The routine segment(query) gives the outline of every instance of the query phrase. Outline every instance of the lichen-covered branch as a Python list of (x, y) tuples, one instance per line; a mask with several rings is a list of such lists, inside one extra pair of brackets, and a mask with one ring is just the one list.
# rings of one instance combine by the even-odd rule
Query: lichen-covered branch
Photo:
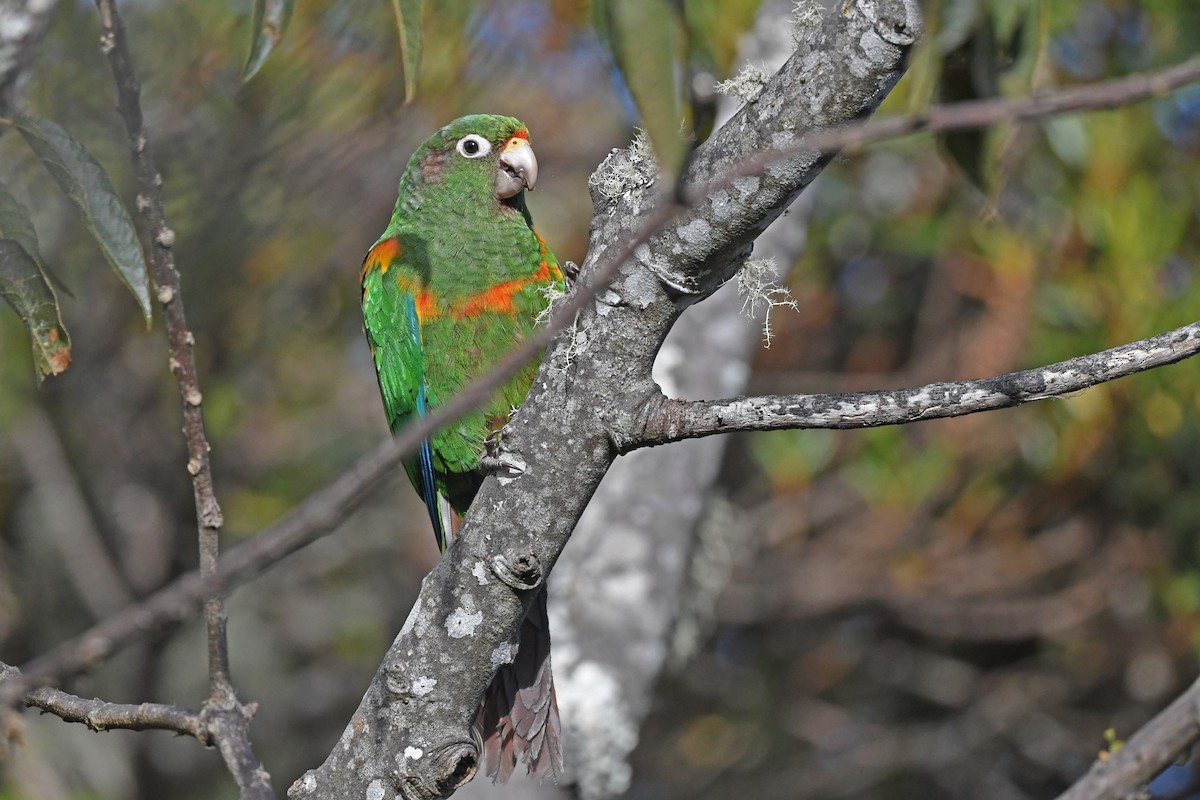
[[(423, 583), (418, 601), (342, 737), (324, 764), (296, 781), (289, 793), (294, 800), (353, 796), (430, 798), (445, 796), (474, 774), (479, 754), (470, 726), (478, 701), (497, 667), (512, 656), (512, 642), (529, 602), (553, 566), (590, 497), (617, 453), (613, 438), (639, 415), (643, 402), (657, 393), (650, 372), (660, 342), (684, 308), (720, 287), (756, 235), (811, 181), (831, 155), (807, 154), (778, 163), (690, 206), (621, 263), (613, 283), (580, 313), (575, 329), (555, 339), (528, 399), (505, 436), (511, 468), (486, 481), (457, 540)], [(684, 178), (684, 192), (713, 184), (730, 165), (760, 149), (788, 145), (808, 130), (839, 125), (870, 113), (899, 78), (921, 27), (915, 2), (858, 0), (841, 4), (764, 88), (759, 97), (698, 149)], [(593, 191), (596, 213), (581, 281), (594, 281), (595, 272), (660, 201), (646, 181), (625, 191)]]
[(1112, 380), (1182, 360), (1200, 353), (1200, 321), (1165, 333), (1105, 351), (1031, 369), (978, 380), (936, 383), (911, 389), (834, 394), (755, 397), (713, 401), (678, 401), (660, 395), (647, 403), (643, 429), (622, 443), (622, 451), (732, 431), (760, 431), (811, 428), (845, 429), (891, 425), (956, 416), (1009, 407), (1052, 397), (1059, 397)]

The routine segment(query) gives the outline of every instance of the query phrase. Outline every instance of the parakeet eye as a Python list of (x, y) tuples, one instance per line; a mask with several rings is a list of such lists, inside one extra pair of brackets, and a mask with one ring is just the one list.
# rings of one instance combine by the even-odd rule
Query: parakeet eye
[(483, 137), (477, 134), (468, 134), (458, 141), (457, 150), (463, 157), (474, 159), (484, 156), (490, 152), (491, 148), (491, 143)]

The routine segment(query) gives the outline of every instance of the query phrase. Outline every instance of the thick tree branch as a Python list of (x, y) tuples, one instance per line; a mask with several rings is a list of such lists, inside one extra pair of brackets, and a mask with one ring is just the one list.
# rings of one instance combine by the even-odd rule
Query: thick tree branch
[(1058, 397), (1152, 368), (1180, 361), (1200, 353), (1200, 321), (1165, 333), (1105, 351), (1031, 369), (978, 380), (936, 383), (911, 389), (837, 394), (772, 396), (713, 401), (673, 400), (661, 395), (646, 404), (645, 425), (620, 445), (622, 452), (717, 433), (815, 428), (848, 429), (889, 425), (956, 416), (1009, 407), (1052, 397)]

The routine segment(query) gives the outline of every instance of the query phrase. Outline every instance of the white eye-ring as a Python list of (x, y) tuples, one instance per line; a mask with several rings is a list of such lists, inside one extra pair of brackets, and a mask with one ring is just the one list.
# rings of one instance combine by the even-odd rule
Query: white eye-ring
[(490, 142), (483, 137), (477, 134), (468, 134), (458, 141), (457, 146), (458, 153), (466, 158), (473, 159), (481, 158), (489, 153), (492, 147)]

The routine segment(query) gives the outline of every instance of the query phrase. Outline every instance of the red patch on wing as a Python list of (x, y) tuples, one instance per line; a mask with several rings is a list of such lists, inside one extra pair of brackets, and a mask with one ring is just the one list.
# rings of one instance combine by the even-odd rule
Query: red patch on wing
[(421, 290), (414, 293), (415, 307), (419, 323), (423, 323), (440, 315), (440, 309), (433, 293), (427, 290)]
[[(451, 311), (455, 316), (470, 317), (489, 312), (514, 314), (515, 308), (513, 302), (515, 295), (531, 284), (548, 282), (554, 278), (562, 278), (555, 267), (543, 257), (537, 272), (530, 275), (497, 284), (476, 295), (467, 298), (455, 304)], [(542, 242), (542, 253), (546, 252)]]
[[(420, 288), (412, 278), (402, 272), (397, 272), (395, 279), (397, 287), (413, 296), (415, 307), (419, 322), (424, 322), (440, 315), (441, 309), (433, 293), (427, 289)], [(396, 238), (389, 238), (379, 242), (369, 250), (362, 267), (362, 278), (364, 282), (368, 273), (376, 269), (385, 276), (390, 266), (400, 257), (402, 250), (400, 243)]]

